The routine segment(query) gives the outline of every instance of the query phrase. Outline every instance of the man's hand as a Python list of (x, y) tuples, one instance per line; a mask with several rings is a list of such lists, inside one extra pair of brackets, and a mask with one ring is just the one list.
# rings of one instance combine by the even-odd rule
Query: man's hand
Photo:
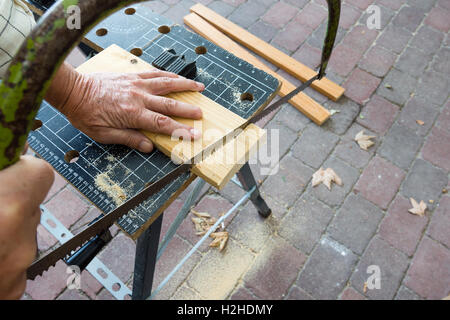
[(36, 232), (40, 219), (41, 214), (39, 206), (45, 198), (53, 182), (54, 176), (51, 166), (44, 161), (28, 156), (22, 156), (19, 162), (12, 166), (0, 171), (0, 299), (19, 299), (25, 290), (26, 282), (26, 270), (34, 260), (37, 251)]
[(170, 135), (176, 130), (183, 138), (196, 139), (200, 137), (200, 133), (194, 131), (194, 129), (173, 120), (168, 116), (175, 116), (193, 119), (201, 119), (202, 113), (200, 108), (161, 96), (172, 92), (193, 91), (203, 91), (205, 88), (203, 84), (181, 77), (175, 74), (158, 70), (143, 73), (129, 74), (101, 74), (81, 75), (67, 65), (63, 65), (52, 83), (46, 98), (53, 105), (63, 112), (75, 127), (100, 143), (111, 144), (122, 144), (146, 153), (153, 151), (153, 145), (149, 139), (138, 130), (142, 130)]

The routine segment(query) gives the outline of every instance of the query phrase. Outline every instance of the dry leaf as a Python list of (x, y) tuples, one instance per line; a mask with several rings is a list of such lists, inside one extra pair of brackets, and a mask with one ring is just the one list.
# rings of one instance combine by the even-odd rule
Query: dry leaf
[(366, 281), (363, 286), (363, 292), (366, 293), (368, 288), (368, 285)]
[(408, 210), (408, 211), (413, 214), (416, 215), (423, 217), (427, 208), (427, 207), (424, 201), (422, 200), (419, 204), (415, 199), (411, 198), (410, 199), (411, 205), (414, 207)]
[(364, 134), (364, 130), (360, 132), (355, 136), (355, 141), (359, 144), (360, 148), (366, 151), (372, 146), (376, 143), (370, 140), (376, 138), (375, 136), (368, 136)]
[(331, 190), (331, 183), (334, 182), (339, 185), (342, 185), (342, 181), (338, 175), (337, 175), (333, 169), (329, 168), (325, 170), (322, 169), (324, 168), (320, 168), (317, 172), (313, 174), (312, 181), (312, 186), (315, 187), (319, 184), (322, 183), (330, 190)]
[(421, 126), (422, 126), (426, 123), (424, 121), (420, 120), (416, 120), (416, 123)]

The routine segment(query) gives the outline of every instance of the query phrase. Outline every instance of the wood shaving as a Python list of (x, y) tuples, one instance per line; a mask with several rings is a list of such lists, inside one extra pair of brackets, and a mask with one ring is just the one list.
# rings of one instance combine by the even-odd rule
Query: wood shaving
[(219, 252), (222, 252), (226, 245), (228, 241), (229, 237), (229, 233), (227, 232), (217, 232), (212, 234), (209, 236), (215, 239), (210, 243), (209, 247), (219, 247)]
[[(192, 209), (191, 211), (194, 216), (191, 219), (194, 224), (195, 230), (197, 236), (204, 236), (217, 221), (216, 219), (209, 214), (205, 212), (199, 212)], [(224, 249), (228, 241), (229, 233), (225, 231), (220, 232), (214, 232), (209, 236), (214, 239), (209, 245), (209, 247), (219, 248), (220, 253)], [(222, 230), (225, 226), (222, 222)]]

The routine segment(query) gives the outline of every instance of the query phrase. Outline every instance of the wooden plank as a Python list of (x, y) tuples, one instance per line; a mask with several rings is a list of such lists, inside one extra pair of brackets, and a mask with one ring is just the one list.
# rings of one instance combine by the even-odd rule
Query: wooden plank
[[(219, 31), (206, 21), (195, 13), (192, 13), (184, 17), (184, 22), (187, 25), (199, 34), (210, 41), (232, 53), (236, 56), (252, 64), (256, 67), (270, 74), (278, 79), (282, 84), (279, 94), (280, 96), (284, 96), (293, 91), (296, 87), (285, 79), (273, 71), (245, 49), (240, 46), (235, 42)], [(290, 100), (290, 103), (318, 125), (322, 125), (330, 116), (330, 112), (325, 108), (309, 97), (305, 93), (301, 93)]]
[[(310, 79), (318, 73), (271, 45), (230, 21), (200, 3), (191, 7), (191, 11), (200, 16), (208, 22), (227, 35), (244, 46), (255, 52), (275, 65), (282, 69), (304, 82)], [(336, 102), (344, 93), (345, 89), (332, 81), (324, 77), (319, 81), (314, 81), (311, 87)]]
[[(183, 162), (190, 159), (204, 148), (224, 136), (244, 123), (244, 119), (198, 92), (169, 93), (167, 97), (195, 105), (201, 108), (203, 112), (203, 120), (194, 120), (179, 118), (173, 118), (180, 122), (196, 128), (203, 132), (203, 138), (195, 142), (174, 140), (167, 135), (144, 132), (155, 145), (160, 150), (175, 161)], [(193, 168), (193, 173), (201, 177), (217, 188), (222, 188), (243, 165), (257, 147), (259, 143), (264, 141), (265, 131), (253, 125), (247, 128), (240, 136), (225, 146)], [(76, 69), (81, 73), (108, 72), (143, 72), (155, 69), (151, 65), (116, 45), (112, 45)], [(246, 148), (242, 150), (241, 145), (244, 141)]]

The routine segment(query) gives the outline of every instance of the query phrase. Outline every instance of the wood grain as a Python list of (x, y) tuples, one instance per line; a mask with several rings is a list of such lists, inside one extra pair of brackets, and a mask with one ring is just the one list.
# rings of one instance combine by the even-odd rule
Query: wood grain
[[(279, 94), (280, 96), (284, 96), (288, 94), (296, 88), (295, 86), (272, 70), (264, 64), (258, 59), (225, 35), (219, 31), (213, 26), (195, 13), (192, 13), (184, 17), (184, 22), (187, 25), (199, 34), (210, 41), (232, 53), (236, 56), (252, 64), (256, 67), (270, 74), (278, 79), (282, 84)], [(309, 97), (305, 93), (301, 93), (290, 100), (291, 104), (317, 124), (322, 125), (331, 116), (329, 111), (325, 108)]]
[[(318, 73), (308, 67), (254, 35), (230, 21), (200, 3), (191, 7), (191, 11), (197, 14), (215, 27), (220, 31), (224, 33), (234, 40), (253, 51), (275, 65), (284, 70), (293, 76), (304, 82), (310, 79)], [(311, 87), (336, 102), (344, 93), (345, 89), (337, 84), (324, 77), (319, 81), (314, 81)]]
[[(244, 119), (198, 92), (169, 93), (166, 97), (201, 107), (203, 114), (203, 120), (195, 120), (173, 117), (178, 121), (200, 130), (203, 134), (202, 139), (194, 142), (176, 140), (167, 135), (144, 132), (158, 149), (175, 161), (182, 162), (190, 159), (206, 147), (237, 128), (244, 123)], [(220, 189), (224, 187), (232, 177), (248, 160), (251, 155), (257, 148), (259, 143), (264, 143), (265, 131), (254, 125), (250, 125), (237, 137), (193, 168), (192, 172), (202, 178), (215, 187)], [(81, 73), (108, 72), (143, 72), (156, 69), (149, 64), (116, 45), (112, 45), (76, 69)]]

